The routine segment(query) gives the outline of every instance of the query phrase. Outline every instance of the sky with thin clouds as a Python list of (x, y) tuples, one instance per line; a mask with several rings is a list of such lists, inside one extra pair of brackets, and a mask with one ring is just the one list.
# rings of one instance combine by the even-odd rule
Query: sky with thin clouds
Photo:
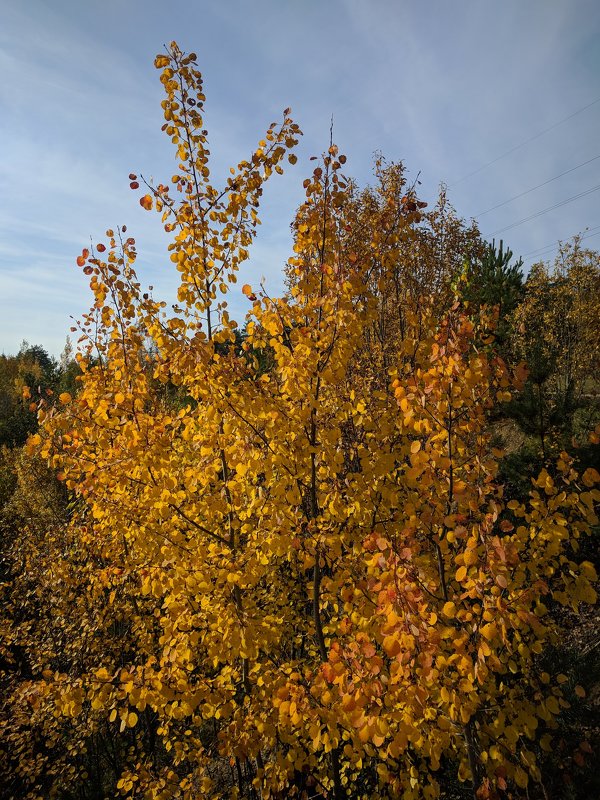
[[(291, 250), (290, 221), (302, 198), (302, 180), (312, 168), (309, 158), (327, 149), (332, 115), (335, 140), (348, 159), (345, 170), (363, 185), (370, 180), (374, 152), (382, 152), (389, 161), (403, 160), (412, 178), (420, 174), (422, 198), (433, 203), (442, 181), (459, 216), (477, 216), (483, 234), (503, 238), (529, 265), (538, 256), (552, 258), (555, 243), (587, 228), (590, 248), (600, 248), (600, 161), (600, 2), (585, 0), (251, 0), (0, 0), (0, 353), (16, 353), (23, 338), (59, 355), (72, 322), (90, 307), (89, 288), (75, 261), (84, 246), (103, 237), (104, 230), (125, 224), (138, 243), (138, 276), (168, 302), (174, 300), (176, 281), (166, 253), (167, 240), (157, 216), (144, 212), (127, 184), (130, 171), (168, 183), (176, 164), (169, 140), (161, 132), (161, 86), (152, 63), (155, 55), (173, 38), (183, 50), (196, 52), (205, 81), (206, 111), (214, 176), (248, 156), (271, 122), (288, 106), (304, 133), (295, 166), (272, 178), (264, 193), (259, 234), (240, 282), (258, 283), (263, 275), (272, 294), (282, 289), (281, 269)], [(242, 319), (246, 302), (236, 293), (229, 302), (235, 317)]]

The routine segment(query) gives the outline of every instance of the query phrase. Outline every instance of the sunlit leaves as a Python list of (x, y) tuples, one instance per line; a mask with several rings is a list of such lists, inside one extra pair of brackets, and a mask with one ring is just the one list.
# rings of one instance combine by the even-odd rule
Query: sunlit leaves
[(505, 504), (487, 418), (495, 402), (506, 402), (519, 379), (489, 347), (494, 333), (490, 319), (470, 317), (453, 292), (450, 276), (474, 238), (441, 204), (432, 212), (407, 188), (401, 168), (377, 162), (377, 186), (360, 194), (341, 171), (346, 160), (332, 144), (305, 182), (305, 198), (295, 218), (293, 254), (287, 264), (288, 291), (280, 298), (245, 282), (241, 291), (252, 304), (242, 337), (223, 300), (250, 251), (264, 182), (292, 155), (299, 133), (287, 110), (220, 189), (211, 185), (202, 81), (194, 60), (174, 44), (155, 61), (164, 89), (164, 130), (174, 146), (179, 167), (168, 185), (147, 183), (141, 202), (173, 236), (168, 256), (179, 277), (178, 305), (171, 309), (142, 289), (135, 273), (135, 241), (110, 231), (104, 248), (79, 256), (93, 294), (93, 308), (82, 320), (81, 390), (41, 416), (42, 433), (29, 441), (61, 475), (79, 506), (65, 527), (72, 596), (63, 604), (73, 612), (79, 595), (86, 598), (86, 651), (48, 682), (53, 719), (108, 727), (119, 742), (135, 742), (139, 752), (125, 750), (118, 790), (158, 797), (233, 796), (250, 781), (266, 796), (290, 795), (296, 780), (338, 799), (350, 787), (362, 797), (436, 797), (440, 790), (433, 777), (442, 763), (454, 764), (459, 777), (484, 787), (518, 786), (537, 779), (535, 756), (522, 746), (552, 726), (566, 702), (551, 676), (540, 676), (536, 659), (553, 635), (543, 601), (549, 597), (567, 605), (595, 601), (593, 568), (577, 565), (572, 544), (594, 524), (598, 474), (590, 469), (579, 479), (565, 454), (557, 474), (540, 473), (529, 502)]

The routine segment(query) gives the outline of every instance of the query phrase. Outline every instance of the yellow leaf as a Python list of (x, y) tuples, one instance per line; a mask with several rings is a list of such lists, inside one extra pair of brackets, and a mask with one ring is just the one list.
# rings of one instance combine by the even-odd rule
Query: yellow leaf
[(389, 635), (384, 638), (383, 643), (383, 647), (389, 657), (393, 657), (397, 655), (401, 650), (401, 646), (399, 640), (394, 635)]
[(527, 773), (520, 767), (516, 767), (514, 778), (517, 785), (521, 788), (526, 788), (528, 784), (529, 780)]
[(583, 483), (588, 487), (592, 487), (596, 483), (600, 483), (600, 475), (596, 469), (592, 468), (587, 468), (583, 474), (582, 479)]
[(456, 614), (456, 606), (453, 601), (449, 601), (444, 604), (442, 611), (444, 615), (449, 618), (453, 618)]
[(545, 704), (548, 709), (552, 714), (556, 715), (560, 713), (560, 707), (557, 700), (553, 695), (546, 700)]
[(489, 641), (490, 641), (496, 636), (497, 632), (497, 627), (495, 623), (491, 622), (484, 625), (480, 629), (482, 636)]

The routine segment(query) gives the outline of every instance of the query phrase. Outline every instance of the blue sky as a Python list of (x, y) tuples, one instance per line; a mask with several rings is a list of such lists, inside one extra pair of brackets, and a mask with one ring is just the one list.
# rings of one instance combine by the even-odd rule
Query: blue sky
[[(448, 183), (448, 197), (460, 215), (469, 218), (589, 160), (588, 164), (479, 218), (485, 235), (600, 185), (600, 85), (600, 4), (595, 0), (434, 0), (220, 0), (0, 0), (0, 352), (15, 353), (24, 338), (59, 355), (72, 321), (90, 307), (88, 285), (74, 261), (82, 248), (109, 228), (125, 223), (139, 245), (138, 273), (143, 283), (155, 285), (155, 295), (173, 300), (175, 282), (166, 255), (166, 240), (158, 219), (142, 210), (126, 176), (132, 171), (168, 181), (175, 165), (169, 141), (161, 133), (161, 87), (151, 61), (165, 43), (175, 39), (183, 49), (196, 52), (205, 79), (206, 109), (214, 172), (219, 175), (248, 154), (269, 125), (288, 105), (304, 133), (297, 165), (274, 177), (266, 190), (261, 216), (263, 224), (241, 282), (258, 282), (263, 274), (274, 293), (281, 289), (281, 268), (290, 251), (289, 223), (302, 196), (301, 182), (310, 169), (309, 157), (326, 149), (332, 114), (335, 140), (349, 159), (345, 170), (363, 184), (369, 181), (374, 151), (405, 162), (412, 176), (421, 173), (423, 199), (434, 201), (440, 181)], [(525, 254), (600, 224), (600, 189), (500, 234), (517, 254)], [(243, 316), (244, 302), (238, 295), (229, 303), (238, 319)], [(492, 164), (486, 164), (553, 125), (551, 129)], [(590, 235), (589, 246), (599, 248), (600, 239)]]

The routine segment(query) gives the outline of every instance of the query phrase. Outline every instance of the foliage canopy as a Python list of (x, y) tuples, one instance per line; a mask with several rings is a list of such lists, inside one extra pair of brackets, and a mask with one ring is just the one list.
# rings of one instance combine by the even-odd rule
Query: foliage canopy
[[(44, 797), (91, 774), (94, 748), (106, 736), (116, 743), (103, 771), (114, 771), (121, 795), (148, 798), (238, 797), (253, 792), (264, 798), (303, 796), (437, 798), (439, 773), (453, 769), (478, 797), (513, 796), (540, 779), (538, 748), (549, 749), (556, 718), (567, 705), (559, 676), (544, 671), (538, 657), (555, 635), (549, 602), (574, 607), (595, 601), (593, 565), (577, 559), (578, 542), (596, 522), (599, 474), (591, 468), (579, 476), (565, 451), (554, 469), (540, 472), (526, 501), (505, 501), (488, 422), (490, 408), (524, 385), (526, 370), (506, 364), (493, 345), (494, 314), (467, 309), (458, 276), (465, 256), (483, 257), (477, 231), (462, 227), (444, 201), (427, 213), (398, 165), (377, 164), (375, 187), (361, 192), (342, 173), (345, 158), (333, 143), (304, 184), (306, 199), (296, 214), (286, 293), (276, 298), (246, 283), (242, 290), (252, 303), (242, 336), (227, 310), (226, 294), (250, 252), (264, 182), (293, 156), (300, 131), (287, 112), (220, 188), (211, 185), (202, 82), (193, 55), (185, 56), (174, 43), (155, 60), (164, 88), (164, 129), (176, 149), (178, 168), (169, 185), (148, 183), (140, 201), (173, 235), (169, 256), (180, 277), (177, 305), (171, 309), (142, 289), (135, 272), (135, 242), (121, 229), (78, 257), (95, 297), (92, 310), (82, 319), (79, 392), (61, 392), (58, 405), (40, 409), (40, 431), (30, 439), (29, 451), (41, 453), (72, 496), (66, 520), (59, 517), (29, 558), (42, 579), (33, 591), (42, 605), (52, 599), (43, 623), (47, 635), (9, 599), (8, 627), (13, 641), (32, 652), (30, 673), (24, 681), (10, 645), (2, 656), (11, 667), (11, 711), (16, 724), (1, 732), (13, 749), (2, 757), (14, 772), (13, 796)], [(32, 739), (26, 717), (33, 712), (37, 739)]]

